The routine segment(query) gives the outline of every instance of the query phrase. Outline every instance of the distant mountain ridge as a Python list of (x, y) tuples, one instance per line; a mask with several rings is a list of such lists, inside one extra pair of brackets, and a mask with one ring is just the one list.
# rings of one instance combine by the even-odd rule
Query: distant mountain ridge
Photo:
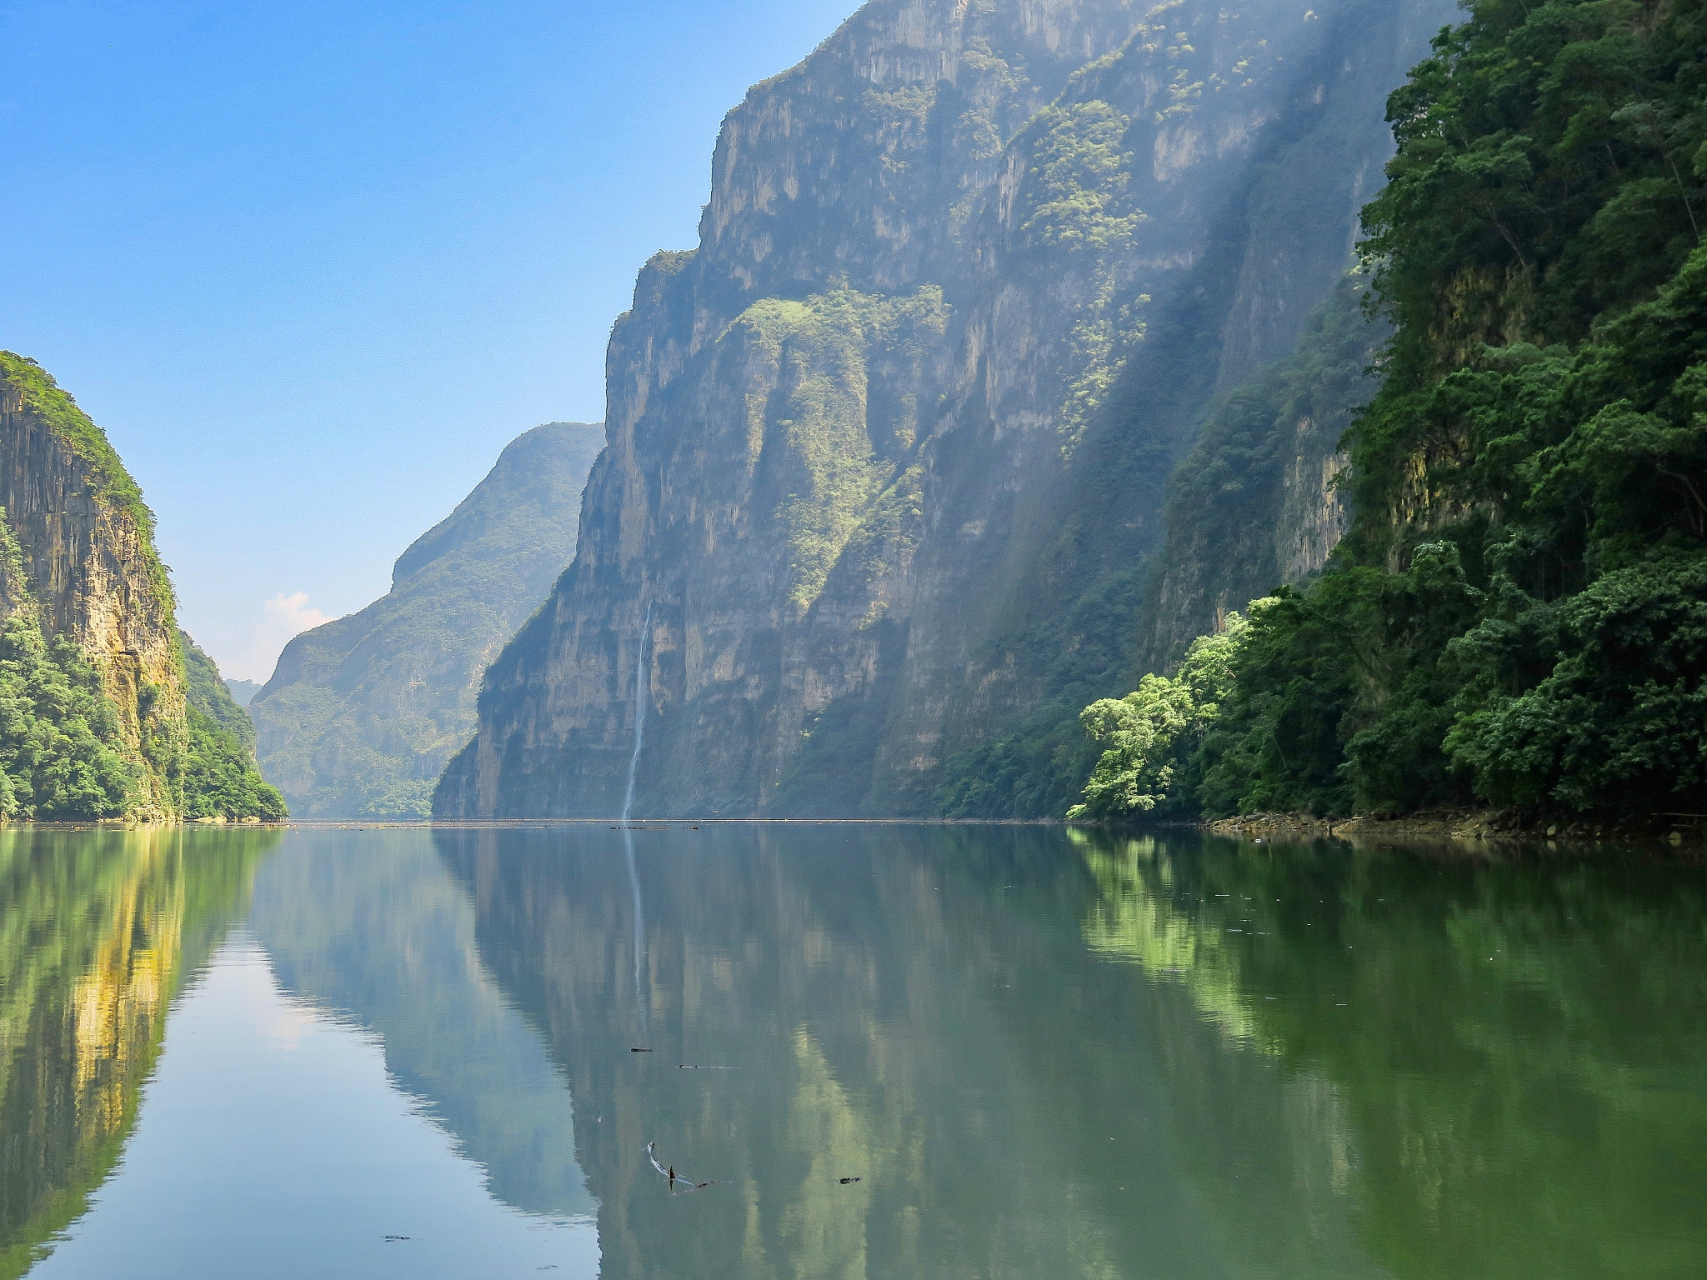
[(239, 706), (246, 707), (264, 686), (258, 682), (241, 679), (227, 678), (224, 682), (232, 698)]
[(361, 611), (298, 636), (286, 647), (269, 682), (250, 701), (262, 771), (284, 792), (296, 817), (407, 820), (428, 816), (431, 794), (445, 763), (472, 735), (476, 694), (486, 666), (545, 596), (573, 555), (585, 478), (605, 440), (602, 425), (553, 423), (528, 431), (507, 446), (490, 473), (446, 519), (421, 536), (397, 559), (390, 592)]

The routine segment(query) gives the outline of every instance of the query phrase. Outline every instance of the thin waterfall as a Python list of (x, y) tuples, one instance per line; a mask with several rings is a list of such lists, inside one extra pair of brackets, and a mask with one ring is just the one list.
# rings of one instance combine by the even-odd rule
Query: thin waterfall
[(646, 950), (644, 908), (634, 849), (633, 833), (629, 824), (638, 768), (643, 742), (646, 711), (649, 700), (649, 668), (647, 649), (651, 631), (652, 606), (649, 601), (640, 638), (635, 681), (635, 735), (621, 820), (624, 836), (627, 868), (631, 884), (635, 927), (634, 938), (634, 974), (635, 994), (643, 1036), (649, 1035), (647, 1010), (643, 982), (644, 958)]
[(625, 826), (630, 819), (639, 762), (643, 744), (646, 713), (649, 700), (649, 669), (647, 649), (651, 631), (652, 605), (649, 601), (640, 638), (635, 681), (635, 723), (634, 742), (621, 818)]

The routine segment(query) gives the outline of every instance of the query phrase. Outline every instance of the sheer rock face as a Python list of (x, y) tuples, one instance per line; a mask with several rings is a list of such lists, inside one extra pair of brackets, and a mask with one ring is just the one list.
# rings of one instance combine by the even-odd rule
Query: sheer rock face
[(577, 557), (548, 602), (487, 674), (477, 739), (447, 770), (434, 806), (441, 817), (615, 814), (636, 763), (636, 812), (831, 815), (933, 812), (954, 758), (1055, 702), (1115, 692), (1130, 678), (1137, 601), (1126, 585), (1156, 543), (1165, 477), (1213, 398), (1288, 352), (1349, 261), (1357, 209), (1373, 190), (1390, 147), (1382, 101), (1453, 9), (1451, 0), (1337, 0), (1309, 12), (1289, 0), (1249, 0), (1235, 12), (1210, 1), (872, 0), (799, 68), (755, 88), (724, 124), (698, 251), (657, 256), (640, 274), (633, 309), (616, 323), (607, 360), (609, 446), (589, 481)]
[(285, 648), (272, 678), (251, 702), (264, 774), (283, 791), (295, 817), (413, 819), (427, 816), (433, 787), (447, 760), (466, 743), (474, 728), (474, 698), (483, 671), (547, 593), (574, 553), (579, 503), (589, 469), (603, 444), (602, 426), (557, 422), (528, 431), (506, 447), (493, 469), (451, 515), (412, 544), (396, 562), (391, 592), (365, 609), (297, 637)]
[(1292, 356), (1222, 399), (1199, 429), (1195, 447), (1172, 477), (1164, 522), (1166, 532), (1149, 577), (1139, 631), (1139, 660), (1147, 670), (1171, 670), (1197, 637), (1224, 629), (1228, 615), (1285, 583), (1294, 583), (1321, 570), (1349, 527), (1350, 506), (1335, 482), (1349, 464), (1338, 444), (1380, 386), (1372, 371), (1391, 332), (1390, 325), (1364, 314), (1367, 276), (1349, 274), (1332, 299), (1318, 310)]
[(130, 817), (143, 821), (179, 818), (181, 799), (173, 774), (187, 738), (185, 684), (170, 587), (153, 543), (152, 521), (132, 481), (100, 430), (35, 362), (0, 352), (0, 506), (21, 552), (21, 581), (14, 582), (6, 569), (1, 614), (8, 616), (27, 600), (39, 611), (44, 634), (72, 638), (98, 670), (119, 717), (119, 752), (139, 771)]

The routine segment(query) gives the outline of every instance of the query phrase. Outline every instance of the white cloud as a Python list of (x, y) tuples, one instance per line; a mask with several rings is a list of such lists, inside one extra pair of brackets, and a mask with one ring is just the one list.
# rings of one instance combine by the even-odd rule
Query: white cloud
[(278, 658), (286, 644), (295, 636), (332, 620), (328, 614), (310, 606), (308, 594), (300, 592), (280, 593), (265, 602), (262, 619), (255, 625), (252, 644), (242, 658), (222, 672), (227, 676), (264, 683), (271, 677)]

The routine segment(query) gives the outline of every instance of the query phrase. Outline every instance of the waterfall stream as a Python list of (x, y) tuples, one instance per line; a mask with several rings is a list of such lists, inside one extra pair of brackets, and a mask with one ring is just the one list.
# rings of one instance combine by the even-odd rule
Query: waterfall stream
[(643, 745), (646, 713), (649, 699), (649, 669), (647, 649), (651, 630), (652, 606), (649, 602), (640, 638), (635, 681), (635, 721), (634, 740), (621, 819), (625, 826), (630, 819), (639, 762)]
[(621, 819), (623, 828), (627, 868), (631, 884), (635, 925), (634, 942), (634, 972), (635, 994), (643, 1035), (648, 1034), (647, 1002), (644, 997), (643, 975), (646, 946), (643, 900), (635, 856), (633, 836), (630, 821), (638, 768), (643, 744), (646, 713), (649, 700), (649, 677), (648, 648), (651, 632), (652, 607), (649, 602), (640, 638), (635, 679), (635, 721), (634, 740)]

